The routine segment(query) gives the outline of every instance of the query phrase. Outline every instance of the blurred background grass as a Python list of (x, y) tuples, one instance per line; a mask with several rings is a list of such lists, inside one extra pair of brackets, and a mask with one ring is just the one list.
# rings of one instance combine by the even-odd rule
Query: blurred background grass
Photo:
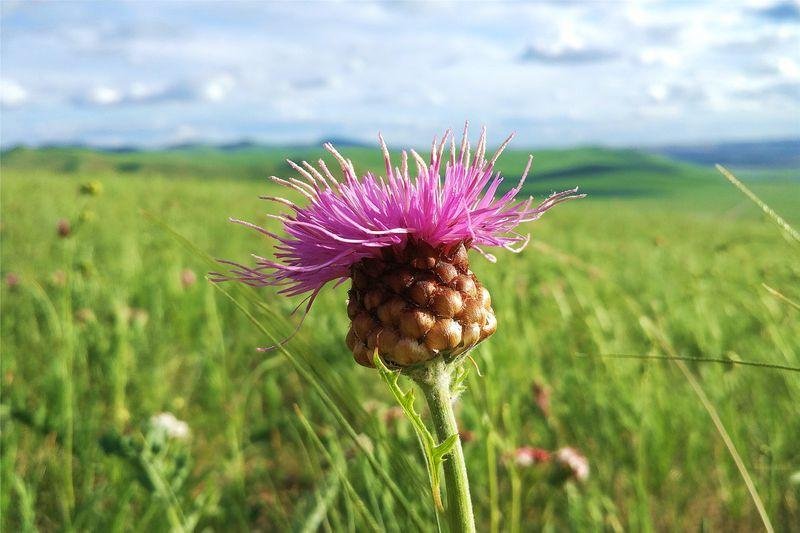
[[(267, 175), (292, 176), (282, 158), (311, 159), (322, 155), (316, 148), (239, 146), (227, 149), (192, 147), (165, 151), (108, 153), (76, 148), (12, 149), (2, 154), (2, 485), (0, 493), (3, 530), (245, 530), (410, 531), (435, 523), (422, 460), (412, 430), (398, 414), (376, 372), (355, 365), (344, 346), (346, 286), (324, 292), (286, 353), (254, 350), (273, 342), (233, 302), (203, 278), (211, 268), (201, 254), (247, 261), (249, 253), (269, 254), (270, 244), (256, 233), (226, 222), (228, 214), (270, 227), (269, 205), (256, 199), (275, 190)], [(751, 203), (711, 169), (635, 151), (588, 149), (538, 151), (527, 192), (538, 195), (579, 184), (590, 198), (559, 207), (529, 228), (535, 239), (522, 255), (499, 252), (496, 266), (473, 256), (474, 270), (492, 291), (499, 333), (473, 352), (482, 378), (472, 371), (459, 411), (480, 531), (581, 530), (757, 530), (761, 522), (742, 478), (702, 404), (674, 362), (613, 359), (601, 354), (677, 355), (767, 362), (800, 367), (800, 311), (764, 289), (764, 283), (799, 301), (800, 251)], [(724, 423), (777, 530), (790, 531), (800, 522), (798, 490), (800, 471), (800, 380), (795, 372), (712, 363), (688, 364)], [(592, 472), (586, 483), (556, 483), (543, 467), (516, 465), (512, 452), (520, 446), (575, 447), (588, 457)], [(794, 169), (732, 169), (791, 223), (800, 224), (800, 197)], [(295, 327), (294, 304), (270, 291), (222, 287), (271, 334), (280, 339)], [(167, 411), (189, 424), (187, 441), (158, 431), (150, 417)], [(359, 170), (381, 168), (377, 149), (343, 148)], [(500, 168), (513, 184), (528, 153), (514, 151), (502, 157)], [(542, 409), (533, 389), (549, 391), (549, 408)]]

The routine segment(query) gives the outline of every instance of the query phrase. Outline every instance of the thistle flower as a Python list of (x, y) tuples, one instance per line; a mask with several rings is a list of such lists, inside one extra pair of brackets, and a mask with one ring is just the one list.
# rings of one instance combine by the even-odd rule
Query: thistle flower
[[(277, 242), (275, 260), (257, 256), (255, 267), (222, 260), (232, 268), (229, 274), (211, 274), (215, 281), (235, 279), (252, 286), (275, 286), (286, 296), (307, 295), (307, 311), (326, 283), (352, 281), (346, 310), (352, 322), (345, 341), (358, 363), (372, 367), (372, 355), (376, 349), (383, 360), (394, 367), (407, 368), (443, 355), (448, 361), (463, 354), (495, 332), (497, 323), (488, 291), (470, 269), (468, 250), (475, 250), (493, 263), (495, 259), (483, 247), (502, 247), (518, 253), (530, 238), (515, 231), (520, 224), (538, 219), (544, 212), (561, 202), (582, 196), (574, 189), (554, 194), (536, 206), (532, 198), (518, 199), (531, 164), (531, 158), (518, 184), (499, 194), (503, 180), (493, 167), (513, 135), (487, 161), (485, 129), (473, 154), (465, 127), (459, 150), (448, 131), (438, 144), (435, 139), (427, 162), (413, 150), (409, 151), (417, 172), (409, 170), (409, 154), (403, 151), (399, 167), (393, 165), (386, 145), (379, 134), (385, 166), (385, 176), (366, 175), (360, 180), (353, 165), (329, 144), (324, 145), (341, 167), (342, 180), (336, 178), (321, 159), (317, 166), (288, 162), (304, 179), (273, 179), (278, 183), (299, 193), (309, 201), (304, 208), (282, 197), (263, 197), (289, 208), (289, 214), (272, 217), (282, 221), (285, 237), (236, 218), (232, 221), (254, 229)], [(449, 158), (443, 158), (449, 141)]]
[(551, 458), (551, 453), (545, 449), (525, 446), (516, 449), (513, 453), (513, 459), (516, 464), (521, 467), (525, 467), (548, 462)]
[(559, 463), (569, 476), (573, 477), (578, 481), (582, 482), (589, 478), (590, 468), (588, 459), (576, 449), (571, 447), (565, 447), (555, 451), (555, 460)]

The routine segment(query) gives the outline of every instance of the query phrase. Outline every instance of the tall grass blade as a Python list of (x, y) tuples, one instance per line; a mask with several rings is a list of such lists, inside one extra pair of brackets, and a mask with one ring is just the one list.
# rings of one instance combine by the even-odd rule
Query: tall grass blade
[(774, 529), (765, 508), (747, 468), (737, 450), (717, 412), (713, 405), (708, 398), (697, 380), (686, 364), (681, 360), (676, 360), (675, 363), (681, 371), (698, 397), (711, 418), (716, 428), (735, 463), (745, 483), (765, 528), (768, 533), (774, 533)]
[(730, 365), (737, 365), (775, 369), (796, 372), (800, 372), (800, 367), (763, 362), (747, 361), (717, 357), (713, 358), (705, 357), (694, 357), (675, 355), (651, 355), (629, 354), (614, 353), (608, 354), (596, 354), (592, 355), (579, 353), (576, 357), (593, 357), (619, 359), (665, 360), (674, 361), (706, 362)]
[(640, 321), (646, 333), (659, 343), (663, 349), (676, 358), (674, 362), (687, 380), (703, 406), (709, 415), (717, 431), (722, 439), (738, 470), (749, 492), (766, 531), (770, 533), (774, 533), (774, 529), (755, 485), (744, 462), (739, 454), (716, 409), (705, 393), (699, 382), (683, 360), (677, 357), (672, 346), (661, 329), (655, 323), (643, 316)]
[(762, 286), (771, 294), (781, 300), (787, 303), (791, 306), (800, 311), (800, 304), (791, 299), (779, 291), (762, 282)]
[(716, 167), (718, 171), (722, 173), (724, 177), (761, 208), (767, 215), (796, 241), (800, 244), (800, 233), (757, 196), (749, 188), (736, 178), (733, 174), (720, 164), (717, 164)]
[(326, 406), (353, 441), (357, 445), (386, 485), (388, 489), (404, 509), (417, 527), (424, 530), (426, 526), (425, 522), (419, 517), (391, 477), (376, 459), (374, 455), (358, 437), (358, 434), (332, 399), (323, 386), (305, 366), (300, 363), (299, 359), (287, 350), (285, 346), (278, 344), (276, 338), (238, 301), (228, 292), (218, 284), (213, 284), (215, 288), (221, 292), (265, 335), (273, 342), (288, 359), (297, 372), (310, 384)]
[[(386, 470), (378, 461), (371, 450), (367, 448), (345, 416), (319, 379), (292, 353), (230, 292), (217, 283), (211, 285), (219, 291), (240, 310), (256, 328), (269, 339), (273, 346), (285, 356), (296, 371), (310, 384), (327, 408), (351, 439), (362, 451), (370, 464), (417, 528), (423, 530), (427, 528), (427, 524), (422, 520)], [(144, 215), (175, 238), (189, 251), (195, 254), (211, 265), (217, 265), (213, 259), (193, 243), (154, 214), (144, 211)], [(252, 291), (242, 290), (237, 284), (237, 294), (244, 293), (246, 298), (263, 310), (277, 316), (275, 312), (257, 300)]]
[(368, 524), (370, 531), (378, 531), (382, 529), (370, 513), (364, 500), (356, 491), (349, 479), (345, 468), (342, 461), (335, 460), (312, 427), (310, 422), (302, 412), (299, 406), (295, 405), (295, 412), (303, 427), (318, 450), (328, 462), (335, 471), (341, 483), (343, 483), (348, 494), (354, 501), (359, 512)]

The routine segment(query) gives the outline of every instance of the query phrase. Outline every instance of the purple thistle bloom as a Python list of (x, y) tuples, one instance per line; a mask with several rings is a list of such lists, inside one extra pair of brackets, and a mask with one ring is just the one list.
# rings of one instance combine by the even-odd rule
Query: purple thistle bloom
[[(278, 242), (274, 260), (256, 256), (256, 266), (250, 267), (229, 261), (220, 261), (233, 267), (229, 274), (212, 273), (213, 281), (237, 280), (252, 286), (278, 286), (282, 294), (293, 296), (310, 293), (308, 307), (325, 284), (334, 280), (339, 284), (350, 278), (352, 266), (366, 258), (381, 257), (381, 249), (389, 247), (402, 248), (411, 237), (434, 247), (462, 244), (477, 251), (492, 262), (496, 259), (480, 247), (502, 247), (518, 253), (528, 243), (529, 237), (514, 231), (520, 224), (538, 219), (546, 211), (562, 201), (585, 196), (577, 194), (577, 188), (553, 194), (536, 206), (531, 198), (517, 199), (532, 162), (531, 156), (518, 184), (498, 197), (497, 192), (504, 179), (494, 169), (495, 162), (513, 137), (509, 136), (490, 159), (485, 159), (486, 135), (483, 129), (473, 158), (465, 127), (460, 149), (456, 149), (454, 137), (447, 131), (439, 144), (435, 138), (428, 163), (413, 150), (409, 150), (417, 169), (415, 178), (410, 170), (408, 153), (403, 150), (400, 167), (393, 167), (387, 147), (379, 134), (385, 165), (386, 177), (368, 173), (360, 180), (351, 161), (346, 159), (330, 144), (323, 145), (340, 164), (343, 180), (337, 180), (321, 159), (316, 168), (306, 162), (301, 165), (287, 161), (304, 179), (271, 178), (279, 184), (295, 190), (307, 198), (308, 205), (301, 207), (282, 197), (261, 197), (287, 206), (291, 212), (283, 216), (268, 215), (281, 221), (287, 236), (283, 237), (248, 222), (236, 219), (232, 221), (254, 229)], [(449, 140), (450, 146), (449, 158), (445, 161), (442, 156)]]

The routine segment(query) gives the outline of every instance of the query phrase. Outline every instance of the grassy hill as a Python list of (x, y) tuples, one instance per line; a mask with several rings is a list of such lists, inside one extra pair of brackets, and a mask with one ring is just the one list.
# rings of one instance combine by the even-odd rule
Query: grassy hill
[[(2, 154), (2, 170), (11, 173), (43, 173), (73, 176), (94, 175), (237, 180), (261, 180), (272, 175), (290, 176), (295, 173), (284, 160), (313, 162), (322, 157), (332, 166), (333, 159), (319, 147), (271, 147), (245, 144), (228, 147), (195, 146), (155, 151), (97, 151), (86, 148), (57, 147), (33, 149), (21, 147), (8, 150)], [(717, 195), (727, 196), (728, 187), (713, 168), (674, 160), (667, 157), (635, 150), (587, 147), (574, 149), (535, 151), (533, 169), (524, 192), (538, 196), (577, 185), (593, 198), (643, 198), (666, 197), (688, 201), (693, 208), (707, 203), (712, 209)], [(787, 207), (790, 201), (798, 197), (794, 192), (800, 182), (800, 172), (795, 168), (732, 168), (743, 179), (755, 179), (767, 198)], [(383, 163), (379, 151), (372, 147), (346, 146), (340, 151), (358, 163), (357, 171), (383, 173)], [(496, 168), (508, 179), (507, 184), (514, 183), (526, 164), (529, 152), (521, 150), (508, 150)]]
[[(169, 530), (177, 527), (234, 531), (362, 530), (410, 531), (415, 519), (434, 525), (424, 466), (408, 421), (396, 418), (391, 397), (374, 372), (355, 365), (344, 344), (346, 286), (324, 291), (297, 336), (286, 346), (298, 367), (281, 352), (260, 353), (254, 349), (288, 335), (298, 323), (290, 314), (297, 301), (226, 285), (238, 306), (202, 278), (214, 265), (204, 255), (250, 261), (249, 253), (270, 254), (271, 244), (257, 233), (227, 222), (230, 215), (274, 228), (274, 206), (256, 197), (278, 191), (267, 175), (292, 176), (283, 158), (316, 159), (319, 149), (243, 147), (229, 150), (192, 147), (164, 152), (109, 153), (80, 149), (15, 149), (2, 154), (0, 349), (0, 424), (0, 530)], [(763, 362), (800, 367), (800, 311), (764, 288), (764, 284), (799, 302), (800, 252), (771, 221), (713, 170), (633, 151), (587, 148), (537, 151), (528, 192), (540, 194), (578, 184), (590, 197), (560, 206), (523, 230), (533, 233), (533, 243), (519, 256), (500, 250), (496, 266), (473, 254), (471, 267), (491, 290), (499, 331), (472, 353), (482, 376), (472, 372), (459, 406), (479, 531), (752, 531), (762, 528), (758, 513), (735, 460), (686, 375), (674, 362), (603, 357), (610, 354), (669, 355)], [(697, 361), (687, 364), (737, 450), (777, 531), (791, 531), (800, 520), (797, 480), (800, 467), (800, 385), (796, 372)], [(590, 460), (591, 474), (586, 483), (558, 482), (543, 468), (515, 463), (516, 448), (577, 448)], [(739, 175), (791, 222), (800, 222), (800, 191), (794, 171), (763, 170)], [(152, 417), (166, 410), (189, 424), (189, 440), (167, 440), (153, 430)], [(342, 150), (360, 168), (381, 169), (379, 151), (350, 146)], [(514, 150), (501, 160), (500, 168), (514, 184), (528, 153)], [(399, 485), (403, 498), (387, 497), (386, 478)], [(541, 409), (533, 389), (549, 391), (549, 408)], [(100, 183), (98, 195), (81, 194), (82, 184)]]

